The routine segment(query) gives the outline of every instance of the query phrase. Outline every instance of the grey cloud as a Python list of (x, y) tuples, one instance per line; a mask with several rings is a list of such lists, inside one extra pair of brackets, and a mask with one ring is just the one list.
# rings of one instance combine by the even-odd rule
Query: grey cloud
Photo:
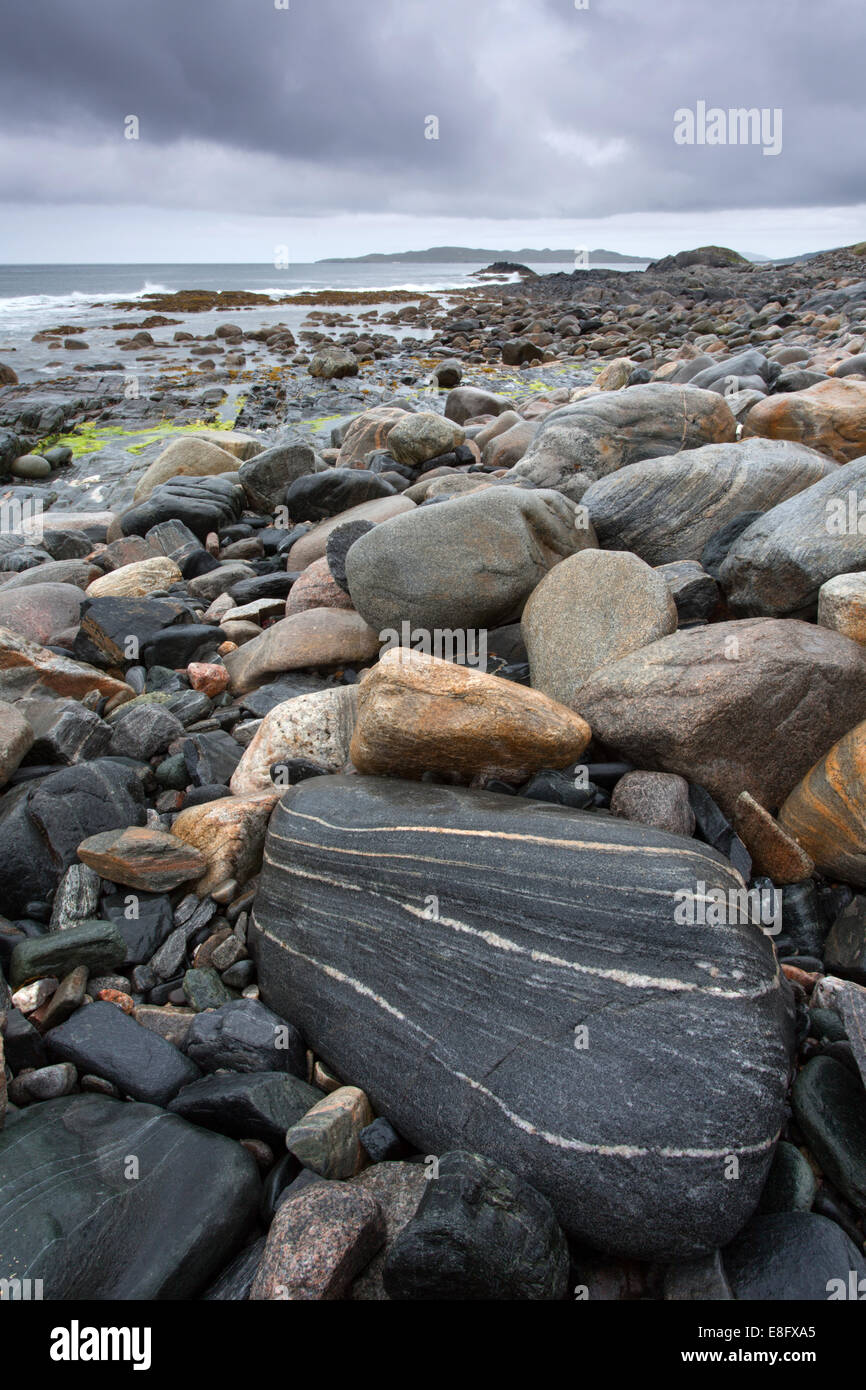
[[(0, 195), (40, 203), (143, 201), (159, 208), (223, 209), (234, 200), (250, 212), (317, 216), (345, 211), (499, 217), (598, 217), (618, 213), (745, 207), (847, 205), (862, 200), (862, 56), (866, 14), (853, 0), (826, 0), (820, 5), (730, 0), (722, 6), (705, 0), (590, 0), (586, 11), (567, 0), (293, 0), (287, 12), (265, 0), (29, 0), (6, 17), (0, 67)], [(702, 99), (712, 106), (782, 108), (783, 153), (768, 159), (755, 147), (686, 147), (673, 142), (673, 113)], [(123, 116), (140, 116), (141, 142), (122, 141)], [(427, 114), (440, 118), (440, 140), (423, 139)]]

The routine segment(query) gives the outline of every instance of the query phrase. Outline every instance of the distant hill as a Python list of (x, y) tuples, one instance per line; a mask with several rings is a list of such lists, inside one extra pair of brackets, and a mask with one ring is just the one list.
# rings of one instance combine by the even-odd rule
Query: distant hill
[[(568, 264), (574, 261), (576, 248), (552, 249), (532, 249), (508, 250), (444, 246), (400, 253), (373, 253), (356, 257), (331, 257), (320, 260), (315, 264), (363, 264), (408, 262), (433, 264), (462, 262), (488, 264), (498, 261), (525, 263), (545, 263)], [(602, 249), (589, 251), (589, 265), (622, 263), (645, 264), (651, 257), (631, 256)]]

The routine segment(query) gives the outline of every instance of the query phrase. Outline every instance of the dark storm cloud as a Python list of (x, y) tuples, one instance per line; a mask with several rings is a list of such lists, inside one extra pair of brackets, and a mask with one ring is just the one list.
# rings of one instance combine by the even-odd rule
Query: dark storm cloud
[[(0, 195), (11, 201), (124, 203), (292, 215), (379, 211), (489, 217), (593, 217), (619, 213), (862, 202), (862, 58), (866, 19), (860, 0), (767, 0), (759, 7), (751, 0), (589, 0), (586, 10), (567, 0), (293, 0), (286, 10), (267, 0), (21, 0), (5, 19), (0, 62)], [(674, 111), (701, 102), (716, 106), (782, 109), (783, 151), (769, 158), (757, 147), (684, 146), (673, 143)], [(132, 113), (142, 122), (139, 142), (123, 140), (123, 118)], [(440, 140), (425, 140), (424, 117), (438, 116)]]

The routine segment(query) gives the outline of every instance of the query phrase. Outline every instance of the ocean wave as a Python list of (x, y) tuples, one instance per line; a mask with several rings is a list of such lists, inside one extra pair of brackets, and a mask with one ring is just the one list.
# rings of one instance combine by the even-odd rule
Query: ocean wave
[(60, 294), (31, 294), (0, 296), (0, 313), (26, 313), (67, 308), (86, 307), (107, 299), (116, 300), (124, 299), (133, 300), (141, 299), (150, 294), (171, 292), (166, 286), (146, 281), (142, 289), (131, 291), (114, 289), (108, 290), (73, 290)]

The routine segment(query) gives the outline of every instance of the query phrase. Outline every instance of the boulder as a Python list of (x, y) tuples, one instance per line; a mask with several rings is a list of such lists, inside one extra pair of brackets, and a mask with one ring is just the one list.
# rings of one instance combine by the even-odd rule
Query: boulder
[(568, 1246), (548, 1201), (523, 1179), (478, 1154), (457, 1151), (440, 1157), (436, 1178), (428, 1183), (415, 1214), (399, 1233), (384, 1262), (384, 1287), (392, 1300), (507, 1300), (558, 1301), (565, 1297), (569, 1279), (570, 1262)]
[(626, 774), (618, 780), (611, 797), (610, 809), (612, 814), (634, 822), (690, 838), (695, 830), (695, 816), (690, 804), (688, 782), (672, 773), (634, 771)]
[(242, 797), (271, 791), (274, 785), (270, 773), (273, 766), (287, 763), (297, 758), (315, 763), (329, 773), (340, 772), (349, 759), (349, 750), (358, 704), (358, 685), (342, 686), (296, 696), (277, 705), (266, 714), (232, 777), (230, 785), (233, 796)]
[(415, 511), (415, 503), (396, 493), (392, 496), (379, 497), (353, 507), (344, 512), (320, 522), (294, 543), (287, 555), (287, 566), (289, 570), (303, 570), (310, 564), (326, 554), (328, 539), (335, 528), (349, 522), (362, 521), (375, 525), (386, 521), (402, 513)]
[(279, 621), (237, 650), (226, 655), (223, 661), (229, 673), (231, 689), (234, 694), (243, 694), (264, 683), (268, 675), (310, 667), (327, 667), (368, 661), (376, 655), (380, 644), (378, 636), (356, 612), (327, 608), (317, 608), (298, 613)]
[(158, 486), (180, 476), (208, 476), (237, 471), (238, 459), (214, 442), (210, 442), (190, 436), (183, 436), (171, 442), (153, 463), (143, 473), (134, 491), (133, 500), (137, 503), (147, 500)]
[(589, 549), (571, 556), (553, 568), (530, 595), (523, 613), (521, 628), (529, 659), (533, 687), (572, 709), (583, 685), (598, 668), (677, 630), (677, 609), (664, 577), (635, 555), (620, 551), (607, 552)]
[(315, 473), (308, 469), (306, 475), (299, 477), (289, 486), (285, 496), (285, 502), (292, 522), (318, 522), (337, 515), (366, 502), (395, 494), (396, 488), (380, 475), (358, 468), (339, 467)]
[(743, 789), (770, 811), (777, 809), (812, 765), (848, 729), (866, 716), (866, 658), (856, 643), (809, 624), (788, 620), (750, 619), (677, 632), (596, 671), (580, 692), (579, 711), (604, 745), (642, 768), (676, 773), (705, 787), (730, 817)]
[(14, 593), (34, 587), (48, 585), (68, 585), (79, 590), (85, 590), (89, 584), (100, 576), (101, 570), (87, 560), (76, 559), (49, 560), (36, 566), (12, 575), (7, 575), (0, 586), (0, 595), (7, 599)]
[[(182, 1300), (196, 1297), (254, 1228), (260, 1188), (254, 1160), (239, 1144), (201, 1129), (152, 1106), (85, 1093), (32, 1106), (0, 1139), (0, 1238), (4, 1277), (42, 1280), (45, 1300)], [(131, 1180), (129, 1155), (137, 1159), (135, 1179)]]
[(331, 1301), (345, 1299), (351, 1282), (366, 1266), (382, 1245), (386, 1232), (385, 1218), (376, 1200), (365, 1191), (336, 1183), (315, 1183), (280, 1205), (269, 1230), (266, 1244), (249, 1295), (250, 1301)]
[(779, 814), (780, 825), (812, 860), (823, 874), (866, 887), (866, 722), (861, 722), (842, 737), (807, 773), (787, 798)]
[[(723, 1252), (724, 1268), (735, 1299), (742, 1301), (820, 1301), (860, 1297), (858, 1284), (866, 1275), (866, 1258), (837, 1223), (817, 1214), (800, 1210), (757, 1215)], [(855, 1289), (851, 1293), (851, 1273)]]
[(429, 772), (448, 773), (466, 780), (483, 775), (520, 783), (540, 767), (561, 768), (576, 761), (588, 745), (592, 732), (582, 719), (546, 696), (488, 674), (464, 668), (408, 648), (397, 647), (387, 652), (360, 682), (357, 720), (351, 744), (351, 760), (359, 772), (419, 779)]
[(265, 450), (243, 464), (239, 470), (239, 478), (252, 508), (263, 513), (274, 512), (285, 500), (286, 489), (298, 479), (314, 474), (321, 466), (311, 445), (301, 443), (280, 444)]
[(194, 1015), (185, 1036), (184, 1050), (202, 1071), (209, 1073), (224, 1070), (235, 1072), (288, 1071), (304, 1079), (307, 1073), (306, 1050), (299, 1033), (255, 999), (243, 998), (226, 1003), (222, 1007)]
[(390, 431), (407, 413), (403, 408), (390, 406), (375, 407), (356, 416), (346, 430), (341, 443), (337, 463), (337, 469), (362, 467), (368, 454), (385, 448)]
[(755, 875), (767, 875), (778, 885), (802, 883), (811, 878), (815, 868), (814, 862), (795, 840), (746, 790), (737, 798), (733, 821), (736, 832), (751, 856)]
[(797, 441), (820, 451), (841, 463), (849, 462), (866, 452), (866, 382), (855, 379), (834, 377), (810, 386), (806, 390), (783, 393), (771, 396), (753, 406), (745, 418), (743, 432), (745, 436), (758, 435), (774, 439)]
[(323, 1097), (321, 1091), (288, 1072), (275, 1070), (238, 1073), (221, 1072), (206, 1076), (183, 1087), (167, 1108), (205, 1129), (213, 1129), (238, 1138), (258, 1138), (275, 1147), (282, 1144), (286, 1131)]
[(446, 399), (444, 414), (445, 418), (461, 426), (466, 420), (482, 415), (496, 416), (513, 407), (511, 401), (480, 388), (464, 386), (460, 386), (450, 391)]
[(388, 451), (397, 462), (412, 467), (416, 467), (453, 450), (464, 442), (465, 434), (460, 426), (438, 414), (431, 412), (408, 414), (393, 427), (388, 436)]
[(307, 566), (293, 586), (285, 604), (285, 617), (312, 608), (328, 607), (348, 610), (352, 608), (351, 597), (340, 587), (332, 572), (326, 555)]
[(594, 531), (584, 526), (584, 516), (558, 493), (496, 487), (419, 509), (376, 528), (356, 541), (346, 557), (347, 581), (355, 607), (375, 630), (400, 632), (404, 621), (428, 632), (487, 628), (519, 615), (527, 598), (548, 571), (572, 553), (595, 544)]
[(733, 612), (750, 615), (815, 617), (820, 588), (834, 576), (866, 569), (866, 503), (858, 500), (861, 494), (866, 495), (866, 455), (849, 464), (753, 521), (733, 542), (718, 575)]
[(841, 633), (862, 645), (866, 645), (866, 571), (837, 575), (823, 584), (819, 590), (817, 620), (820, 625)]
[(199, 1078), (199, 1068), (174, 1045), (153, 1031), (144, 1027), (112, 1003), (98, 1000), (88, 1006), (78, 1010), (64, 1023), (50, 1030), (46, 1037), (49, 1055), (56, 1060), (72, 1063), (81, 1074), (92, 1074), (111, 1082), (124, 1094), (134, 1099), (164, 1107), (184, 1087)]
[(640, 460), (661, 457), (713, 443), (732, 442), (736, 436), (736, 423), (726, 402), (718, 394), (693, 387), (653, 383), (597, 394), (550, 412), (540, 424), (532, 444), (508, 477), (529, 480), (535, 487), (560, 489), (573, 497), (601, 477)]
[[(720, 855), (707, 847), (622, 821), (492, 793), (366, 777), (317, 777), (285, 795), (272, 818), (250, 933), (263, 1000), (297, 1025), (326, 1066), (359, 1088), (420, 1153), (436, 1155), (462, 1145), (524, 1178), (546, 1196), (567, 1233), (606, 1252), (642, 1259), (689, 1259), (711, 1251), (734, 1237), (758, 1202), (782, 1121), (792, 1038), (790, 995), (768, 937), (735, 917), (724, 927), (687, 924), (676, 906), (696, 888), (740, 892), (743, 882)], [(740, 1162), (737, 1183), (725, 1177), (733, 1154)]]
[(358, 376), (359, 368), (358, 359), (348, 350), (340, 348), (328, 348), (315, 354), (308, 368), (310, 376), (327, 380), (340, 379), (350, 376)]
[(146, 535), (162, 523), (179, 521), (202, 541), (210, 534), (238, 520), (246, 503), (246, 493), (232, 474), (223, 476), (207, 476), (199, 478), (176, 478), (155, 488), (148, 498), (121, 514), (120, 525), (124, 535)]
[(77, 859), (78, 846), (85, 837), (110, 829), (144, 823), (146, 812), (140, 767), (104, 757), (61, 770), (9, 790), (0, 797), (0, 825), (2, 829), (3, 854), (0, 858), (0, 899), (11, 917), (26, 916), (29, 902), (45, 902), (54, 891), (61, 876)]
[(7, 628), (0, 627), (0, 696), (9, 695), (17, 699), (26, 694), (51, 694), (81, 699), (93, 691), (109, 699), (126, 696), (131, 699), (134, 693), (126, 683), (88, 665), (63, 657)]
[(646, 459), (626, 466), (592, 484), (583, 497), (602, 547), (632, 551), (652, 566), (679, 560), (698, 560), (713, 534), (744, 511), (766, 511), (838, 471), (834, 463), (802, 445), (756, 438), (739, 442), (710, 444), (666, 457)]
[(84, 591), (70, 584), (46, 583), (30, 586), (7, 593), (0, 587), (0, 625), (40, 645), (51, 644), (64, 633), (78, 626), (85, 598)]

